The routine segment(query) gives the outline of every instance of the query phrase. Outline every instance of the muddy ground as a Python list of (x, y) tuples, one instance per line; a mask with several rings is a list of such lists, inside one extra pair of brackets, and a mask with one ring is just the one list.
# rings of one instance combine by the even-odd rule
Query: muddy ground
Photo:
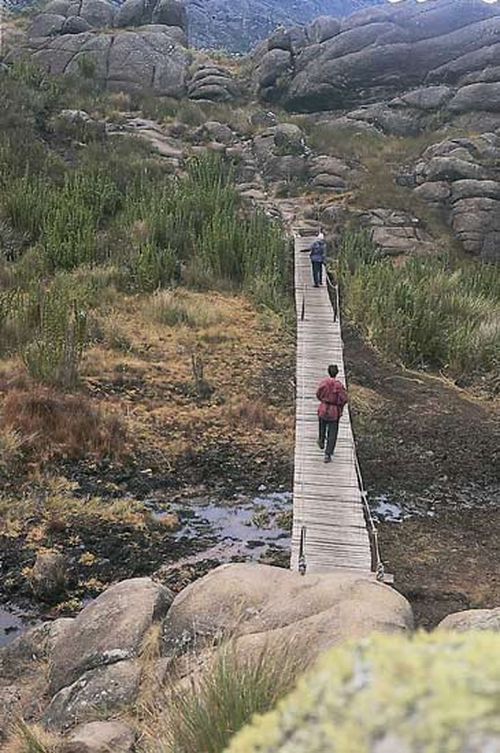
[(433, 375), (403, 370), (387, 363), (350, 328), (345, 333), (347, 367), (353, 400), (354, 429), (365, 482), (376, 510), (378, 498), (391, 502), (398, 511), (399, 522), (379, 522), (380, 544), (387, 570), (395, 575), (395, 587), (411, 601), (418, 625), (429, 629), (451, 612), (471, 608), (490, 608), (500, 605), (500, 414), (498, 401), (477, 398)]

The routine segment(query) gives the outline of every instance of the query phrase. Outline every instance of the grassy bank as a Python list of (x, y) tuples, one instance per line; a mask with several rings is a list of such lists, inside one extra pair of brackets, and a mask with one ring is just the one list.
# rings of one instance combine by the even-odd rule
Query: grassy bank
[(500, 271), (494, 266), (480, 265), (471, 261), (455, 261), (446, 255), (429, 258), (412, 258), (399, 265), (379, 256), (366, 235), (362, 233), (350, 232), (345, 235), (339, 255), (338, 268), (345, 308), (349, 317), (373, 345), (388, 355), (409, 366), (444, 370), (457, 380), (467, 383), (475, 377), (489, 375), (492, 380), (498, 371), (500, 348)]

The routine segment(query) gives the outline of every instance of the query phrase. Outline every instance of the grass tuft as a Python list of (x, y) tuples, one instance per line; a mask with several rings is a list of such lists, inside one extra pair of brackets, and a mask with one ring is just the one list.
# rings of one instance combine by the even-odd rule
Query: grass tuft
[(261, 648), (244, 651), (238, 647), (238, 641), (228, 641), (216, 650), (214, 659), (205, 664), (200, 671), (198, 666), (189, 680), (181, 680), (179, 684), (165, 688), (163, 697), (157, 699), (156, 705), (148, 710), (144, 750), (150, 753), (222, 753), (233, 736), (256, 715), (272, 709), (281, 698), (292, 689), (298, 676), (304, 671), (308, 663), (304, 651), (290, 645), (280, 645), (276, 642), (270, 643)]

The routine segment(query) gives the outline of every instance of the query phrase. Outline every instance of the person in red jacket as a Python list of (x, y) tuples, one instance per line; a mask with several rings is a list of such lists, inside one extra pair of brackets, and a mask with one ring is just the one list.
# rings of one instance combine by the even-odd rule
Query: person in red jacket
[(345, 405), (348, 401), (347, 393), (343, 384), (336, 378), (338, 374), (338, 368), (335, 364), (328, 366), (328, 377), (324, 378), (319, 385), (316, 395), (321, 404), (318, 409), (319, 427), (319, 435), (318, 444), (321, 450), (325, 450), (324, 462), (327, 463), (331, 462), (337, 439), (339, 422), (341, 416)]

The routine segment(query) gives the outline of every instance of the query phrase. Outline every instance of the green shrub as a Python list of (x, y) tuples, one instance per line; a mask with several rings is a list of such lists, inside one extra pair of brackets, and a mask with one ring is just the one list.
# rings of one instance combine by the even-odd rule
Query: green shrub
[(339, 270), (344, 306), (349, 317), (378, 348), (409, 365), (426, 366), (446, 369), (457, 378), (473, 371), (493, 371), (498, 368), (500, 357), (500, 272), (498, 268), (469, 261), (453, 262), (448, 256), (414, 257), (397, 266), (377, 253), (366, 234), (349, 232), (344, 237), (339, 257)]
[(48, 292), (39, 292), (38, 308), (39, 318), (35, 338), (23, 350), (23, 359), (28, 372), (33, 379), (42, 383), (70, 389), (76, 386), (79, 376), (79, 367), (87, 342), (87, 311), (79, 307), (76, 301), (71, 299), (64, 287), (54, 285)]
[(137, 257), (135, 267), (135, 275), (139, 289), (143, 291), (150, 292), (170, 284), (175, 280), (177, 269), (177, 261), (174, 252), (169, 248), (159, 248), (151, 243), (147, 243), (140, 250)]

